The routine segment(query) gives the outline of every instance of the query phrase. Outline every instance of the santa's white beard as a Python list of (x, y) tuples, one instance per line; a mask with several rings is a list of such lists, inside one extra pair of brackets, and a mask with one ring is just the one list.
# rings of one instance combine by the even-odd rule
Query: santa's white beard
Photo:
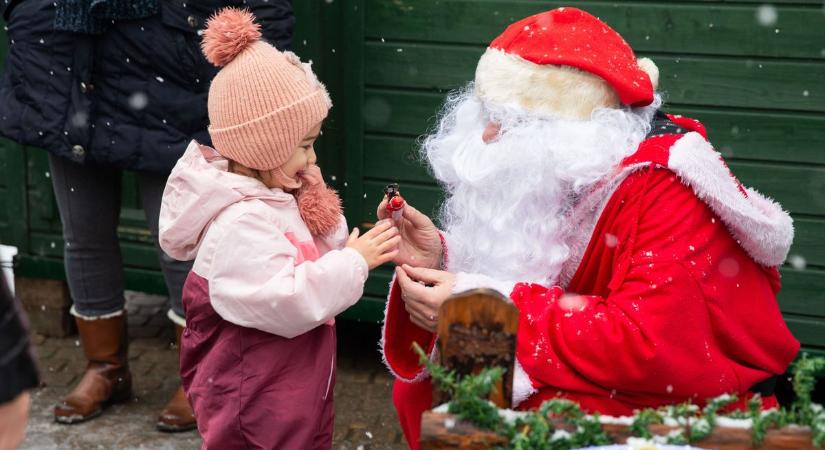
[[(588, 122), (526, 115), (523, 109), (485, 105), (473, 94), (472, 85), (449, 98), (437, 130), (423, 141), (422, 154), (428, 161), (436, 178), (442, 183), (449, 195), (439, 214), (449, 247), (449, 269), (454, 272), (481, 273), (501, 280), (534, 282), (546, 285), (554, 283), (570, 252), (566, 240), (571, 232), (566, 221), (579, 195), (614, 169), (623, 158), (633, 153), (649, 130), (653, 113), (661, 103), (658, 97), (654, 105), (641, 109), (606, 109), (596, 111)], [(490, 119), (501, 124), (499, 138), (487, 145), (482, 140), (482, 133)]]

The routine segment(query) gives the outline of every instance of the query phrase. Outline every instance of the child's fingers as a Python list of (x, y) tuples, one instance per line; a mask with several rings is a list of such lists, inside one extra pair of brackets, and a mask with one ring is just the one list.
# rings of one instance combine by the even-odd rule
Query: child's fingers
[(378, 245), (378, 249), (381, 254), (394, 250), (396, 250), (401, 241), (401, 236), (397, 235), (383, 242)]
[(381, 265), (387, 263), (391, 261), (397, 256), (398, 252), (398, 250), (396, 249), (379, 255), (376, 260), (377, 261), (377, 265)]
[(376, 222), (375, 226), (364, 234), (364, 237), (371, 239), (378, 235), (382, 233), (393, 226), (392, 221), (385, 219)]
[(394, 237), (399, 235), (399, 231), (397, 227), (393, 226), (384, 231), (380, 234), (374, 238), (376, 242), (384, 242)]
[(356, 226), (351, 232), (349, 236), (347, 241), (347, 245), (349, 245), (355, 242), (358, 238), (360, 233), (359, 229)]

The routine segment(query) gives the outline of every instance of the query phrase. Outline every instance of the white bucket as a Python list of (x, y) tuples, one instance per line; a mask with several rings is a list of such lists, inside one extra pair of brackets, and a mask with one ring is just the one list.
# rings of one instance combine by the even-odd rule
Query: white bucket
[(13, 258), (17, 253), (17, 248), (10, 246), (0, 245), (0, 270), (0, 276), (5, 277), (7, 285), (14, 295), (14, 275), (12, 266), (13, 262)]

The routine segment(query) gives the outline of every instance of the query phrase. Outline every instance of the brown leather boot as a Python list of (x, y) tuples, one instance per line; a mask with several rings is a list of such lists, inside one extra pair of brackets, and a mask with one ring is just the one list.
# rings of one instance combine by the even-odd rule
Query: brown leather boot
[[(179, 432), (191, 430), (197, 427), (193, 411), (186, 397), (182, 386), (179, 386), (175, 393), (159, 416), (156, 426), (158, 430), (166, 432)], [(180, 353), (180, 344), (183, 327), (176, 325), (176, 335), (178, 351)]]
[(88, 361), (86, 369), (80, 381), (71, 393), (53, 409), (56, 422), (66, 424), (72, 424), (82, 422), (100, 415), (103, 409), (111, 404), (129, 401), (132, 396), (132, 380), (128, 365), (128, 344), (126, 322), (125, 310), (121, 315), (111, 318), (88, 320), (75, 317), (85, 355)]

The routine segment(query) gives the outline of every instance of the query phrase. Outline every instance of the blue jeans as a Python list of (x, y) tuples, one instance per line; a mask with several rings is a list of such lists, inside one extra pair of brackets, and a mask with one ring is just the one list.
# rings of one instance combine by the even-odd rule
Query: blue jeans
[[(63, 227), (63, 234), (65, 242), (65, 266), (69, 290), (74, 302), (75, 312), (83, 316), (96, 317), (123, 310), (125, 304), (123, 282), (122, 260), (117, 232), (121, 203), (121, 170), (108, 167), (85, 166), (63, 158), (50, 155), (49, 162), (54, 192)], [(140, 195), (151, 235), (158, 253), (160, 265), (169, 293), (171, 308), (180, 318), (184, 317), (181, 299), (183, 284), (193, 263), (174, 260), (163, 252), (158, 245), (158, 218), (167, 175), (141, 172), (137, 174)]]

